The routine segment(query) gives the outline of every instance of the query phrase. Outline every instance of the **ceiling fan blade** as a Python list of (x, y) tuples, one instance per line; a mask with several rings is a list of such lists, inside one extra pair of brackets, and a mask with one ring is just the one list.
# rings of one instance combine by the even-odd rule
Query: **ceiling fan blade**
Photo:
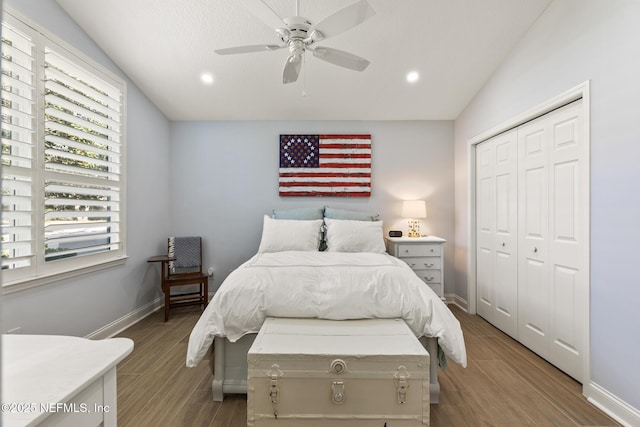
[(329, 16), (320, 22), (311, 29), (310, 33), (316, 30), (321, 33), (323, 39), (335, 36), (360, 24), (375, 15), (375, 10), (369, 4), (367, 0), (361, 0), (340, 10)]
[(258, 52), (265, 51), (271, 51), (279, 49), (286, 46), (272, 45), (248, 45), (246, 46), (235, 47), (219, 49), (215, 49), (214, 52), (220, 55), (237, 54)]
[(286, 83), (291, 83), (296, 82), (300, 73), (302, 62), (301, 57), (291, 55), (287, 60), (284, 67), (283, 74), (283, 83), (288, 84)]
[(313, 55), (318, 58), (327, 62), (346, 68), (357, 71), (364, 71), (370, 63), (369, 61), (356, 55), (338, 49), (323, 47), (319, 47), (313, 50)]
[(270, 27), (274, 29), (281, 28), (286, 28), (286, 25), (280, 16), (268, 5), (261, 0), (242, 0), (243, 5), (255, 16), (257, 17)]

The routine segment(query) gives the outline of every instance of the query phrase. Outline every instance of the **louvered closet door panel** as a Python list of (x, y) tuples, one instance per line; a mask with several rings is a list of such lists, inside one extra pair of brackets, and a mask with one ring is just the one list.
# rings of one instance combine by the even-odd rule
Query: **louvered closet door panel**
[(493, 262), (495, 235), (494, 199), (493, 154), (494, 140), (488, 140), (478, 145), (476, 149), (476, 228), (477, 232), (476, 241), (476, 275), (477, 313), (490, 322), (494, 324), (494, 266)]
[(550, 227), (549, 254), (551, 262), (550, 269), (550, 331), (549, 360), (574, 378), (581, 380), (584, 336), (583, 317), (587, 301), (582, 297), (587, 294), (584, 267), (581, 262), (583, 251), (587, 243), (583, 241), (585, 223), (584, 210), (587, 187), (582, 184), (587, 173), (582, 134), (581, 101), (577, 101), (555, 112), (549, 119), (550, 139), (549, 147), (550, 161)]
[(514, 130), (498, 136), (494, 142), (494, 177), (495, 211), (494, 260), (495, 269), (494, 276), (494, 312), (495, 326), (513, 337), (517, 337), (518, 290), (517, 263), (517, 144), (517, 132)]
[(548, 148), (549, 139), (546, 116), (519, 127), (518, 133), (518, 220), (519, 224), (518, 247), (519, 258), (518, 267), (518, 299), (519, 321), (518, 336), (522, 343), (546, 359), (548, 355), (549, 314), (548, 245), (548, 161), (549, 157)]

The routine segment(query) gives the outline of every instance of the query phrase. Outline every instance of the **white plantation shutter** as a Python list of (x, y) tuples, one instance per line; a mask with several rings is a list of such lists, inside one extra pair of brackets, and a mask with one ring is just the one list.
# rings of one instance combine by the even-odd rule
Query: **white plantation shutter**
[(5, 13), (2, 40), (2, 267), (5, 271), (3, 286), (89, 268), (124, 258), (124, 113), (125, 85), (123, 81), (59, 44), (42, 32)]
[(35, 115), (36, 79), (35, 48), (32, 38), (15, 26), (2, 22), (2, 57), (1, 61), (2, 103), (2, 270), (32, 267), (34, 263), (35, 246), (34, 219), (34, 173)]
[(120, 245), (120, 227), (121, 115), (122, 91), (79, 66), (51, 47), (46, 47), (44, 71), (45, 77), (44, 173), (45, 209), (45, 261), (118, 249)]

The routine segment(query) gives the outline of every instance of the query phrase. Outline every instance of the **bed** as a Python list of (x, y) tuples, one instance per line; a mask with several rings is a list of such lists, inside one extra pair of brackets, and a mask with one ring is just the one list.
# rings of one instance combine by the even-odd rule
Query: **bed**
[[(431, 353), (431, 402), (438, 402), (437, 368), (447, 359), (466, 367), (466, 350), (459, 322), (435, 293), (418, 278), (407, 264), (385, 253), (381, 221), (325, 220), (274, 220), (265, 215), (262, 240), (258, 252), (235, 270), (225, 279), (190, 334), (186, 360), (187, 367), (197, 366), (214, 345), (214, 374), (212, 384), (214, 400), (221, 401), (226, 393), (246, 393), (247, 379), (246, 354), (266, 317), (317, 318), (336, 320), (376, 318), (402, 318)], [(318, 251), (319, 239), (317, 229), (326, 226), (327, 251)]]

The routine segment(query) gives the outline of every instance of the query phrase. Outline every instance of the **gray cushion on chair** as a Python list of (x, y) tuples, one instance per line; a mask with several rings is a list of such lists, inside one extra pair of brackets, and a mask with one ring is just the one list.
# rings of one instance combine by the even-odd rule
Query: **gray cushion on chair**
[(198, 267), (201, 261), (200, 256), (200, 237), (173, 237), (173, 255), (170, 249), (170, 255), (176, 256), (176, 260), (172, 263), (174, 268), (183, 268)]

